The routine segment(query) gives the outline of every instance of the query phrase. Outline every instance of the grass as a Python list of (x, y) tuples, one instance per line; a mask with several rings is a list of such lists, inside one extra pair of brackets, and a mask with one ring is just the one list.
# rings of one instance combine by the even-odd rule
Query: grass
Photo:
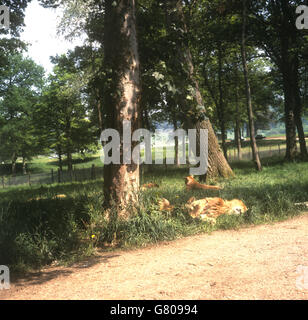
[[(54, 157), (53, 158), (46, 156), (36, 156), (27, 165), (27, 169), (32, 174), (50, 174), (52, 169), (56, 173), (58, 169), (58, 159)], [(270, 150), (273, 153), (279, 150), (278, 144), (281, 150), (281, 155), (283, 154), (286, 147), (285, 139), (267, 139), (265, 140), (257, 140), (258, 149), (261, 153), (260, 157), (267, 157), (271, 156)], [(103, 166), (100, 156), (99, 152), (95, 154), (86, 154), (82, 159), (80, 154), (73, 154), (73, 166), (75, 170), (91, 168), (92, 165), (102, 168)], [(4, 164), (0, 164), (0, 177), (4, 176), (8, 179), (11, 175), (11, 164), (8, 162)], [(230, 159), (237, 159), (237, 150), (234, 142), (227, 142), (227, 146)], [(243, 157), (248, 156), (251, 152), (250, 140), (242, 141), (242, 153)], [(16, 165), (16, 176), (23, 176), (21, 159), (19, 159)], [(67, 163), (64, 156), (63, 163), (63, 169), (65, 172)], [(163, 154), (162, 148), (158, 148), (156, 151), (161, 154)], [(153, 148), (152, 153), (153, 162), (155, 157), (155, 152)], [(173, 149), (168, 148), (169, 151)]]
[[(110, 249), (110, 243), (116, 243), (116, 247), (125, 248), (138, 247), (153, 243), (221, 229), (234, 229), (246, 226), (280, 221), (298, 214), (299, 210), (293, 203), (308, 201), (308, 162), (285, 163), (279, 158), (272, 158), (263, 161), (264, 170), (260, 173), (256, 173), (251, 162), (234, 162), (232, 165), (237, 177), (227, 180), (215, 181), (225, 188), (220, 191), (189, 191), (185, 189), (184, 178), (188, 173), (188, 168), (179, 168), (171, 167), (166, 171), (163, 166), (154, 166), (154, 172), (146, 173), (143, 182), (157, 182), (160, 188), (149, 190), (140, 195), (140, 203), (129, 221), (118, 220), (114, 210), (110, 214), (110, 220), (106, 219), (102, 208), (103, 196), (102, 192), (103, 182), (99, 180), (52, 185), (14, 188), (0, 190), (0, 264), (9, 266), (13, 272), (36, 269), (52, 263), (68, 264), (94, 254), (97, 248)], [(198, 198), (209, 196), (217, 196), (227, 199), (238, 198), (243, 200), (250, 210), (245, 215), (220, 217), (215, 226), (193, 219), (187, 214), (184, 205), (191, 196)], [(157, 203), (161, 197), (168, 199), (175, 208), (173, 212), (168, 214), (160, 212)], [(67, 198), (59, 199), (54, 197), (59, 194), (65, 194)]]
[[(27, 165), (27, 170), (31, 172), (31, 174), (42, 173), (50, 173), (53, 169), (55, 173), (58, 169), (58, 159), (53, 157), (53, 158), (45, 156), (37, 156), (32, 159)], [(87, 154), (84, 158), (80, 158), (80, 154), (73, 154), (73, 165), (75, 169), (91, 168), (93, 164), (97, 167), (102, 167), (103, 165), (99, 153), (95, 154)], [(0, 164), (0, 175), (7, 175), (7, 176), (11, 175), (11, 165), (9, 162), (4, 164)], [(16, 175), (23, 175), (22, 168), (22, 164), (20, 158), (16, 165)], [(63, 169), (66, 170), (66, 160), (64, 157), (63, 162)]]

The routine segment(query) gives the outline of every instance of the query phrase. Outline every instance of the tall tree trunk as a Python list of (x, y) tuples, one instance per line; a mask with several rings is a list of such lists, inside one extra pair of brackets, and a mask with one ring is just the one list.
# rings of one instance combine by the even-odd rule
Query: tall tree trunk
[(302, 111), (295, 107), (294, 112), (294, 118), (297, 129), (300, 147), (300, 151), (301, 155), (303, 158), (307, 158), (308, 155), (304, 129), (302, 121)]
[(294, 76), (298, 71), (298, 66), (296, 67), (297, 54), (294, 41), (293, 36), (295, 36), (292, 31), (295, 29), (295, 25), (290, 28), (289, 15), (289, 9), (287, 1), (283, 1), (280, 3), (282, 12), (282, 25), (280, 33), (280, 43), (281, 47), (280, 53), (281, 57), (279, 65), (283, 80), (284, 99), (285, 109), (286, 144), (286, 160), (293, 160), (296, 156), (297, 152), (296, 137), (296, 128), (294, 111), (296, 107), (296, 90), (294, 87), (296, 80)]
[(66, 142), (66, 146), (65, 148), (67, 159), (67, 167), (69, 172), (72, 172), (73, 170), (72, 157), (72, 129), (70, 115), (68, 114), (67, 113), (66, 118), (65, 136), (67, 140)]
[(24, 157), (22, 157), (22, 166), (23, 174), (26, 175), (27, 174), (26, 165), (26, 158)]
[[(177, 136), (175, 136), (175, 143), (174, 147), (175, 159), (175, 165), (178, 167), (180, 167), (179, 154), (178, 155), (179, 147), (179, 140)], [(178, 128), (177, 121), (174, 115), (173, 120), (173, 125), (174, 133)]]
[(242, 160), (242, 151), (241, 140), (241, 136), (239, 122), (236, 120), (234, 131), (234, 142), (237, 149), (238, 159), (238, 160)]
[(69, 151), (67, 151), (67, 167), (69, 172), (72, 172), (73, 170), (72, 157), (72, 153)]
[(249, 139), (250, 138), (249, 123), (250, 122), (246, 122), (245, 125), (246, 135)]
[(236, 102), (236, 117), (235, 132), (234, 139), (237, 147), (238, 155), (238, 160), (242, 160), (242, 155), (241, 140), (242, 136), (241, 131), (240, 120), (239, 101), (238, 89), (236, 86), (235, 100), (236, 99), (235, 104)]
[[(104, 105), (105, 107), (108, 127), (117, 130), (120, 135), (120, 144), (121, 164), (114, 164), (104, 165), (104, 185), (105, 207), (111, 207), (113, 203), (117, 206), (119, 216), (127, 217), (132, 213), (127, 210), (128, 205), (136, 203), (138, 199), (137, 194), (139, 187), (139, 165), (134, 163), (128, 164), (123, 164), (123, 152), (132, 150), (123, 150), (123, 121), (127, 120), (131, 122), (132, 132), (140, 127), (139, 120), (140, 88), (140, 75), (139, 58), (137, 44), (135, 12), (135, 0), (105, 0), (105, 13), (104, 46), (105, 64), (107, 71), (107, 77), (110, 81), (106, 86), (104, 94)], [(137, 144), (132, 142), (132, 149)]]
[(218, 49), (218, 77), (219, 97), (219, 108), (217, 108), (217, 113), (220, 125), (222, 141), (222, 147), (224, 154), (225, 158), (228, 159), (228, 155), (226, 143), (226, 133), (224, 111), (223, 86), (222, 88), (222, 50), (221, 45), (219, 42)]
[(15, 152), (14, 151), (12, 158), (12, 162), (11, 167), (12, 175), (15, 175), (16, 173), (16, 166), (17, 156)]
[(298, 136), (299, 139), (301, 156), (304, 158), (306, 158), (308, 154), (307, 152), (307, 148), (306, 143), (304, 130), (302, 120), (302, 103), (300, 95), (299, 76), (298, 72), (299, 68), (298, 56), (295, 57), (293, 72), (294, 82), (293, 80), (294, 87), (295, 103), (293, 108), (294, 112), (294, 118), (295, 124), (297, 128)]
[[(151, 128), (148, 111), (146, 107), (140, 102), (140, 114), (142, 115), (142, 128), (144, 128), (148, 130), (152, 129)], [(146, 164), (147, 171), (148, 173), (152, 173), (153, 171), (153, 166), (152, 164), (148, 164), (147, 166)], [(143, 163), (142, 167), (143, 173), (145, 165)], [(142, 101), (142, 98), (139, 100)]]
[(246, 54), (246, 35), (247, 13), (247, 5), (246, 0), (243, 0), (243, 15), (242, 32), (241, 51), (244, 74), (246, 92), (247, 108), (248, 117), (249, 121), (249, 127), (251, 147), (254, 161), (257, 170), (261, 172), (262, 168), (257, 147), (255, 136), (254, 121), (254, 117), (252, 107), (251, 91), (250, 87), (248, 70)]
[(102, 108), (102, 100), (100, 96), (99, 91), (100, 90), (96, 89), (96, 94), (97, 106), (98, 118), (98, 122), (100, 130), (103, 131), (104, 126), (103, 123), (103, 117), (102, 113), (103, 115)]
[[(296, 28), (293, 22), (290, 22), (290, 14), (293, 10), (292, 5), (287, 1), (282, 1), (281, 5), (283, 16), (283, 25), (284, 27), (280, 34), (281, 38), (282, 58), (282, 67), (285, 86), (289, 86), (288, 91), (291, 96), (288, 102), (292, 104), (286, 109), (292, 108), (293, 110), (294, 122), (297, 129), (300, 145), (301, 156), (305, 158), (308, 155), (302, 119), (302, 104), (300, 95), (299, 74), (299, 48), (298, 44), (299, 32)], [(289, 133), (292, 139), (293, 132)], [(292, 148), (296, 149), (296, 146)]]
[(282, 72), (283, 76), (284, 98), (284, 103), (285, 107), (284, 114), (285, 119), (286, 137), (286, 156), (285, 156), (287, 160), (293, 160), (296, 156), (297, 152), (296, 137), (296, 128), (294, 114), (294, 109), (293, 107), (295, 102), (294, 99), (295, 98), (293, 92), (290, 82), (292, 77), (290, 76), (289, 72), (287, 65), (285, 65)]
[[(98, 122), (99, 128), (102, 133), (103, 130), (103, 119), (102, 104), (102, 100), (99, 89), (95, 83), (96, 87), (94, 87), (94, 94), (96, 102), (97, 110)], [(90, 44), (91, 52), (91, 61), (92, 73), (95, 73), (95, 58), (93, 54), (93, 43), (91, 40)]]
[(62, 156), (62, 152), (60, 148), (58, 151), (58, 164), (60, 171), (63, 171), (63, 165)]
[[(207, 119), (198, 120), (193, 124), (199, 133), (200, 129), (204, 129), (208, 130), (208, 169), (206, 175), (202, 176), (200, 180), (206, 180), (207, 176), (208, 178), (220, 176), (227, 178), (234, 175), (234, 174), (225, 157), (220, 147), (216, 136), (210, 121), (207, 117)], [(181, 51), (181, 59), (183, 63), (187, 68), (187, 78), (191, 84), (194, 88), (195, 93), (194, 98), (196, 104), (200, 107), (204, 106), (204, 102), (199, 88), (199, 84), (196, 78), (192, 57), (188, 44), (183, 42), (183, 47)], [(174, 10), (176, 7), (176, 13), (179, 21), (182, 25), (184, 34), (188, 35), (188, 30), (186, 24), (182, 6), (182, 1), (178, 0), (171, 0)], [(197, 134), (197, 149), (200, 150), (200, 143), (199, 134)]]

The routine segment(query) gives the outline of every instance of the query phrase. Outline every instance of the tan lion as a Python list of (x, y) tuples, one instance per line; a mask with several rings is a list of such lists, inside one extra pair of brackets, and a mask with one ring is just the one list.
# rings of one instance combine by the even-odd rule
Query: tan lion
[(209, 185), (201, 184), (195, 180), (193, 176), (189, 176), (185, 178), (186, 189), (187, 188), (189, 190), (197, 189), (214, 190), (221, 190), (222, 188), (218, 186), (213, 186)]
[(232, 201), (224, 200), (221, 198), (216, 197), (212, 198), (206, 198), (197, 200), (193, 197), (188, 200), (188, 202), (185, 206), (188, 210), (191, 217), (196, 218), (200, 218), (205, 221), (208, 221), (214, 224), (216, 223), (216, 219), (221, 215), (225, 214), (230, 215), (239, 215), (245, 213), (248, 209), (243, 201), (236, 199), (230, 200)]

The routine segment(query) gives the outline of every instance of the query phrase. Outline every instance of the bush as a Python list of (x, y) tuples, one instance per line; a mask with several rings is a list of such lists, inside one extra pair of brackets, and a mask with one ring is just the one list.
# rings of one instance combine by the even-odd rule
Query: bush
[(58, 200), (48, 199), (28, 202), (18, 202), (2, 203), (0, 207), (0, 222), (1, 226), (0, 233), (0, 260), (1, 264), (12, 266), (29, 266), (37, 268), (59, 259), (80, 248), (80, 237), (85, 231), (82, 222), (90, 218), (87, 213), (82, 207), (82, 202), (75, 199), (64, 199)]

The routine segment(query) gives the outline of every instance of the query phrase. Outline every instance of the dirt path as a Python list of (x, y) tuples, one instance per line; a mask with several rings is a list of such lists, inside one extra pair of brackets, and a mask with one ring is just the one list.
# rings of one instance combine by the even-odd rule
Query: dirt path
[[(11, 290), (0, 291), (0, 299), (159, 299), (308, 299), (308, 289), (298, 289), (296, 285), (298, 278), (304, 275), (297, 272), (297, 266), (308, 266), (308, 213), (290, 220), (272, 225), (265, 225), (234, 231), (217, 231), (210, 235), (199, 235), (147, 248), (130, 251), (119, 251), (112, 253), (102, 253), (98, 257), (87, 262), (68, 268), (60, 267), (48, 268), (37, 274), (11, 285)], [(308, 287), (307, 275), (304, 287)]]

